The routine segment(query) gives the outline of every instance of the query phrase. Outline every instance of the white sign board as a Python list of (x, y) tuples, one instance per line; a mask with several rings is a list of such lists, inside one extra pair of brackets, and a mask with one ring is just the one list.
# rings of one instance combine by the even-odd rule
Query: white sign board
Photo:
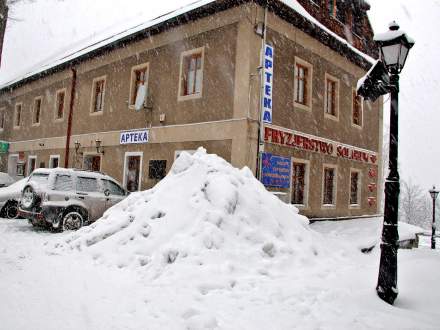
[(264, 83), (263, 88), (264, 88), (263, 92), (262, 109), (262, 122), (272, 124), (272, 111), (273, 107), (272, 100), (273, 90), (272, 92), (273, 80), (273, 76), (274, 54), (274, 48), (271, 46), (266, 44), (264, 48), (263, 79)]
[(137, 144), (148, 143), (149, 139), (149, 134), (148, 129), (144, 129), (142, 130), (138, 130), (121, 132), (120, 135), (120, 143), (121, 145), (126, 144)]

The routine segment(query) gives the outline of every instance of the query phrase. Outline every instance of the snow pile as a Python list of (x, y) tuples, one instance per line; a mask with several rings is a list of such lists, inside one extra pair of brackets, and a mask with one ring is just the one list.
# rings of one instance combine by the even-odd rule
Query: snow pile
[(132, 194), (127, 198), (107, 211), (102, 218), (93, 224), (65, 237), (63, 241), (55, 245), (58, 250), (72, 249), (90, 252), (95, 260), (120, 267), (146, 267), (161, 272), (171, 264), (194, 266), (212, 266), (214, 271), (222, 271), (215, 267), (221, 266), (225, 269), (254, 269), (264, 274), (263, 264), (268, 260), (290, 267), (299, 266), (312, 263), (314, 258), (320, 255), (322, 249), (317, 243), (320, 235), (310, 230), (307, 219), (299, 214), (296, 208), (282, 202), (270, 193), (254, 177), (248, 168), (237, 169), (216, 155), (209, 155), (201, 147), (193, 156), (183, 152), (175, 162), (170, 172), (160, 183), (150, 190)]

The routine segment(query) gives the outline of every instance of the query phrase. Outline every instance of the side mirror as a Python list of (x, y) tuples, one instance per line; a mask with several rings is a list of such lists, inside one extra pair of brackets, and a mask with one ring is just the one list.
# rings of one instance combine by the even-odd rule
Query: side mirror
[(111, 195), (110, 194), (110, 190), (109, 189), (105, 189), (104, 191), (104, 195), (107, 196)]

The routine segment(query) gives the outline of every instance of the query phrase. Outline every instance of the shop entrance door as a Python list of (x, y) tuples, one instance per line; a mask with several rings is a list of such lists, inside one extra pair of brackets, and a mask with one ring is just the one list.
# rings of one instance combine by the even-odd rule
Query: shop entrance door
[(125, 153), (124, 172), (124, 181), (123, 179), (124, 187), (130, 192), (139, 191), (141, 187), (142, 163), (142, 153), (130, 152)]

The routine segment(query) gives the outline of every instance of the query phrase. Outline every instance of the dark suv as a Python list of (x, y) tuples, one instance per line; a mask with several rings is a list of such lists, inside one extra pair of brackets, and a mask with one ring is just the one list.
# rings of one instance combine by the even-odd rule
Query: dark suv
[(126, 197), (127, 193), (113, 178), (98, 172), (91, 172), (72, 169), (54, 168), (56, 169), (38, 169), (33, 172), (28, 182), (23, 188), (19, 205), (19, 215), (28, 219), (32, 225), (43, 225), (60, 231), (67, 230), (75, 230), (100, 218), (106, 210)]

